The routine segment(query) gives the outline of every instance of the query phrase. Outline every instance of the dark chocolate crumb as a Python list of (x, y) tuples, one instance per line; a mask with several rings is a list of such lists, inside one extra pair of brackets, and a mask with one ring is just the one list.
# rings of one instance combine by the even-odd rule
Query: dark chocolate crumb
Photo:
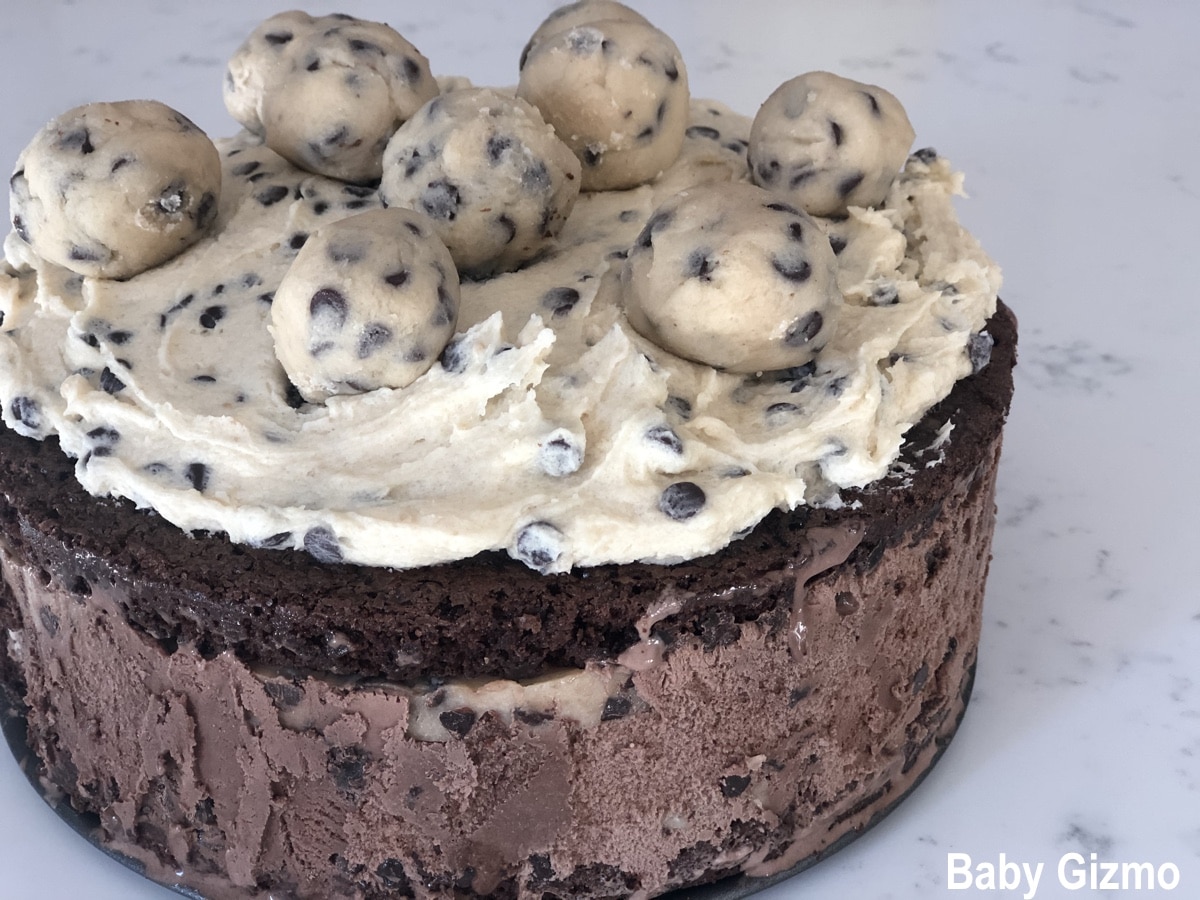
[(920, 692), (927, 682), (929, 674), (929, 669), (928, 664), (923, 662), (914, 674), (911, 683), (911, 693), (916, 694)]
[(284, 185), (272, 185), (255, 194), (255, 198), (262, 206), (268, 207), (286, 198), (290, 194), (290, 189)]
[(304, 232), (295, 232), (289, 240), (289, 247), (294, 250), (298, 250), (302, 248), (309, 238), (309, 234)]
[(503, 135), (491, 135), (486, 142), (486, 152), (489, 162), (493, 165), (497, 165), (501, 160), (504, 155), (513, 145), (513, 138)]
[(360, 790), (366, 785), (366, 766), (370, 755), (361, 747), (333, 747), (327, 753), (327, 768), (336, 786), (345, 793)]

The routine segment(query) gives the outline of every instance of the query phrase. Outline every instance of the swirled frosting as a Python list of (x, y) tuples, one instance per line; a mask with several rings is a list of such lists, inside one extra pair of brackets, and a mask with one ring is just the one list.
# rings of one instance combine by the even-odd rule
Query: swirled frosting
[(879, 210), (852, 207), (844, 218), (816, 220), (835, 252), (844, 306), (822, 352), (807, 366), (737, 375), (674, 356), (631, 329), (623, 311), (619, 272), (654, 211), (675, 194), (713, 182), (751, 180), (745, 156), (750, 122), (715, 103), (693, 100), (682, 156), (654, 182), (629, 190), (584, 194), (547, 252), (517, 271), (462, 284), (457, 331), (437, 363), (410, 385), (307, 403), (289, 385), (268, 331), (274, 291), (308, 236), (325, 224), (381, 205), (376, 191), (299, 170), (248, 133), (218, 143), (224, 174), (215, 224), (206, 237), (167, 263), (121, 282), (80, 276), (38, 257), (15, 233), (8, 238), (0, 274), (0, 395), (5, 423), (31, 438), (57, 436), (87, 491), (125, 497), (187, 531), (225, 532), (236, 543), (305, 549), (320, 560), (402, 568), (442, 563), (500, 548), (542, 572), (637, 560), (668, 562), (709, 554), (747, 532), (774, 507), (840, 503), (839, 490), (866, 485), (888, 473), (907, 428), (987, 358), (986, 321), (995, 308), (999, 271), (956, 220), (951, 200), (962, 184), (947, 162), (926, 150), (912, 156)]

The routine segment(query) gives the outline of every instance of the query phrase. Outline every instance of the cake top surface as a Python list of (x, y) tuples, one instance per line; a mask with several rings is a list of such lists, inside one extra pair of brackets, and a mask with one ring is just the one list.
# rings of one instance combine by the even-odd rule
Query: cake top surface
[[(714, 102), (689, 99), (679, 50), (644, 22), (599, 20), (534, 35), (516, 91), (477, 91), (456, 78), (431, 86), (423, 56), (362, 23), (289, 14), (263, 23), (231, 63), (226, 102), (246, 131), (216, 144), (219, 174), (204, 160), (202, 136), (157, 107), (138, 105), (35, 140), (13, 173), (14, 221), (0, 278), (0, 392), (6, 424), (30, 437), (57, 435), (89, 492), (125, 496), (186, 530), (218, 531), (255, 546), (304, 548), (318, 560), (410, 568), (500, 549), (544, 573), (610, 562), (671, 562), (711, 553), (746, 532), (774, 508), (840, 504), (839, 492), (885, 476), (908, 428), (987, 358), (986, 320), (995, 309), (999, 272), (953, 216), (961, 179), (936, 153), (918, 152), (880, 189), (878, 144), (910, 146), (896, 121), (864, 158), (856, 121), (891, 112), (887, 93), (864, 85), (830, 98), (806, 81), (770, 98), (777, 121), (821, 122), (831, 160), (818, 166), (767, 129)], [(174, 224), (155, 230), (168, 255), (133, 273), (104, 261), (123, 258), (125, 213), (100, 218), (93, 244), (73, 237), (51, 214), (29, 215), (50, 184), (102, 211), (116, 181), (138, 174), (104, 129), (129, 112), (159, 139), (194, 144), (187, 170), (154, 191), (154, 209)], [(604, 42), (629, 50), (635, 63), (614, 68), (661, 99), (644, 111), (630, 104), (637, 133), (573, 142), (572, 101), (607, 77)], [(291, 85), (312, 66), (318, 96), (366, 79), (352, 123), (288, 121), (310, 105), (270, 97), (272, 80)], [(364, 164), (327, 148), (396, 118), (405, 120)], [(834, 210), (813, 168), (829, 174), (848, 208)], [(806, 214), (786, 187), (812, 191), (819, 216)], [(407, 293), (402, 317), (387, 307), (391, 290)], [(575, 85), (566, 98), (544, 96), (546, 85)], [(312, 134), (341, 136), (316, 152)], [(395, 256), (405, 230), (413, 247)], [(577, 56), (600, 73), (573, 68)]]

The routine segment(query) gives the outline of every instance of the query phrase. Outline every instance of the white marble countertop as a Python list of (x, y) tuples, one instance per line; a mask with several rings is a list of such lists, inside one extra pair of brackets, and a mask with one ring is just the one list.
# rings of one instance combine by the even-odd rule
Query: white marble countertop
[[(918, 131), (917, 146), (934, 146), (968, 174), (962, 217), (1006, 271), (1003, 295), (1021, 318), (1021, 359), (1000, 484), (999, 519), (975, 695), (958, 736), (925, 784), (878, 828), (816, 868), (761, 895), (764, 900), (1019, 895), (1030, 891), (949, 890), (947, 854), (970, 854), (973, 863), (1045, 863), (1037, 898), (1089, 895), (1060, 885), (1055, 870), (1065, 854), (1178, 868), (1177, 897), (1200, 897), (1200, 594), (1182, 564), (1200, 535), (1190, 505), (1200, 499), (1200, 468), (1191, 441), (1200, 375), (1200, 307), (1191, 266), (1200, 232), (1191, 214), (1200, 196), (1200, 77), (1194, 61), (1200, 6), (1190, 0), (810, 0), (806, 2), (633, 0), (681, 46), (694, 90), (751, 114), (780, 81), (806, 70), (823, 69), (882, 84), (902, 98)], [(10, 163), (45, 120), (83, 101), (153, 96), (182, 110), (213, 135), (235, 130), (220, 101), (225, 59), (257, 21), (291, 4), (264, 0), (0, 1), (1, 165)], [(32, 791), (6, 752), (0, 754), (0, 898), (157, 900), (172, 896), (107, 859), (65, 827)], [(345, 1), (340, 11), (391, 22), (429, 57), (437, 74), (459, 73), (484, 84), (514, 83), (518, 50), (552, 4), (549, 0), (430, 4)]]

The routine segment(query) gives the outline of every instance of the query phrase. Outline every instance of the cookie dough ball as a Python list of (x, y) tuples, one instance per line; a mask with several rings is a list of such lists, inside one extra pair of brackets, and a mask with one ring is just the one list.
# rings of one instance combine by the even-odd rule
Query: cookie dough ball
[(344, 219), (319, 230), (305, 243), (277, 289), (271, 311), (276, 355), (303, 398), (316, 403), (332, 395), (360, 393), (385, 387), (400, 388), (409, 385), (432, 366), (454, 332), (459, 310), (459, 279), (448, 251), (436, 236), (428, 218), (411, 210), (397, 208), (374, 210)]
[(386, 149), (380, 195), (386, 206), (406, 206), (427, 213), (462, 274), (478, 277), (513, 269), (536, 255), (559, 230), (574, 206), (580, 187), (580, 163), (531, 104), (489, 89), (468, 89), (453, 92), (431, 101), (397, 131)]
[(231, 114), (251, 131), (262, 134), (267, 145), (294, 164), (309, 171), (351, 182), (361, 183), (379, 180), (383, 150), (395, 130), (439, 90), (425, 57), (389, 26), (338, 14), (314, 19), (293, 11), (269, 19), (249, 37), (230, 62), (225, 87), (226, 104)]
[(765, 191), (747, 183), (708, 184), (676, 195), (653, 213), (631, 250), (621, 277), (626, 314), (632, 327), (647, 339), (679, 356), (731, 372), (749, 373), (801, 366), (813, 359), (832, 334), (843, 300), (837, 285), (835, 256), (822, 229), (808, 215)]
[(215, 219), (221, 182), (220, 157), (210, 138), (183, 114), (155, 100), (89, 104), (70, 110), (48, 123), (22, 152), (10, 181), (10, 205), (13, 229), (40, 256), (82, 275), (114, 279), (125, 279), (167, 261), (198, 240)]
[(686, 70), (676, 45), (662, 32), (642, 22), (609, 19), (584, 24), (548, 36), (531, 49), (519, 81), (518, 96), (534, 104), (583, 164), (582, 187), (585, 191), (626, 189), (652, 180), (679, 157), (689, 116), (689, 97)]
[(542, 41), (548, 37), (581, 25), (604, 20), (614, 20), (634, 22), (651, 25), (647, 19), (634, 10), (615, 0), (581, 0), (555, 9), (538, 27), (525, 46), (520, 57), (519, 68), (523, 69), (530, 52)]
[(765, 101), (753, 121), (749, 142), (749, 161), (755, 183), (780, 194), (813, 215), (826, 216), (845, 213), (849, 205), (873, 207), (881, 204), (909, 153), (915, 134), (902, 105), (892, 94), (877, 86), (860, 83), (826, 72), (811, 72), (784, 83)]

